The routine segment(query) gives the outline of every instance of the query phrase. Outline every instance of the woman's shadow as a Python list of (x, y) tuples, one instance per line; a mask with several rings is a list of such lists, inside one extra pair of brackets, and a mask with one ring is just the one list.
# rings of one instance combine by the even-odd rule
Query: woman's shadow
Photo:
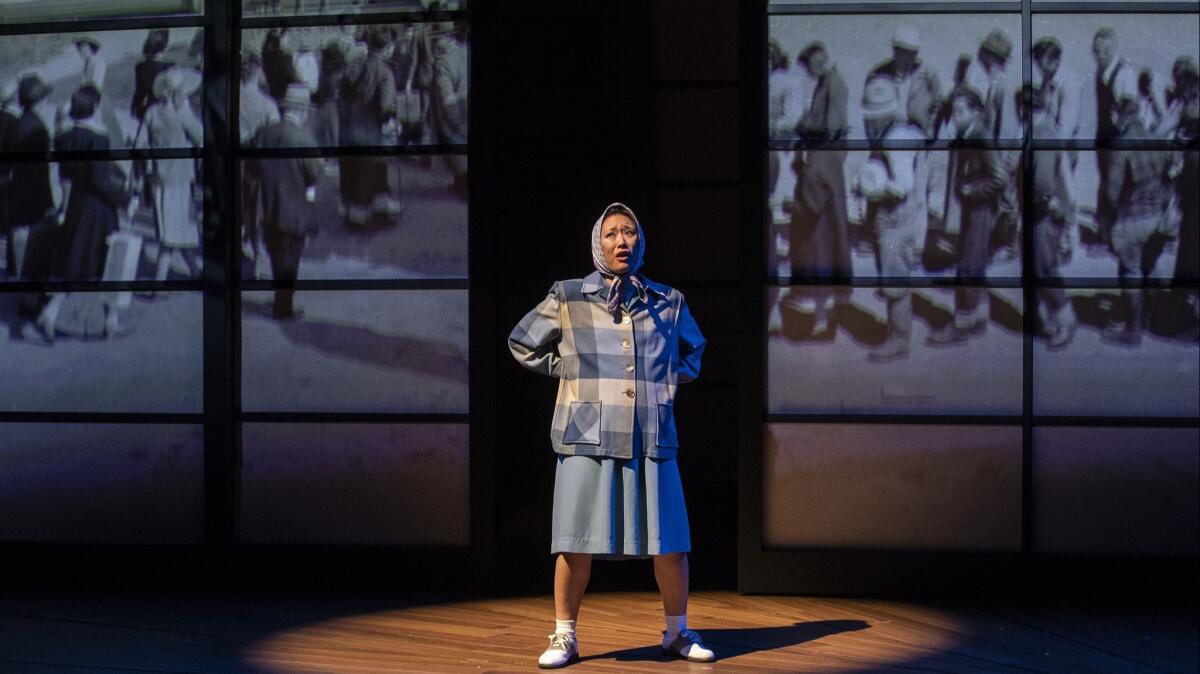
[[(861, 620), (824, 620), (803, 622), (782, 626), (750, 628), (706, 629), (701, 632), (704, 645), (716, 651), (718, 661), (751, 653), (789, 647), (823, 638), (830, 635), (867, 629), (870, 624)], [(676, 660), (674, 656), (666, 655), (659, 644), (618, 650), (584, 656), (579, 660), (610, 659), (618, 661), (653, 661), (666, 662)]]

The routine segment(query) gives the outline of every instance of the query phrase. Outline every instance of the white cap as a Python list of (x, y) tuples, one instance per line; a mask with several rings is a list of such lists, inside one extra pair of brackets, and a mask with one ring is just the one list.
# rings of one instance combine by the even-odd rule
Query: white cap
[(919, 51), (920, 47), (920, 35), (916, 28), (910, 25), (901, 25), (896, 30), (893, 36), (892, 43), (894, 47), (898, 47), (912, 51)]

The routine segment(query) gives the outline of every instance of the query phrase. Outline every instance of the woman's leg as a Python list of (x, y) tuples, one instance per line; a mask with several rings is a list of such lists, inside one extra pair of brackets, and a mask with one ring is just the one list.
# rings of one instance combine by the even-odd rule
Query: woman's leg
[(160, 243), (156, 263), (156, 268), (155, 281), (164, 281), (168, 279), (171, 261), (174, 253), (174, 248)]
[(687, 553), (672, 553), (670, 554), (653, 556), (653, 561), (655, 576), (662, 598), (665, 615), (670, 616), (680, 616), (685, 615), (687, 610), (689, 574)]
[(557, 620), (576, 620), (582, 600), (590, 575), (592, 555), (587, 553), (560, 553), (556, 560), (554, 586), (555, 616)]
[(687, 622), (688, 582), (688, 560), (686, 552), (653, 556), (656, 580), (662, 597), (666, 630), (663, 637), (662, 646), (665, 651), (688, 660), (698, 662), (710, 662), (716, 659), (712, 650), (705, 648), (699, 635), (688, 629)]

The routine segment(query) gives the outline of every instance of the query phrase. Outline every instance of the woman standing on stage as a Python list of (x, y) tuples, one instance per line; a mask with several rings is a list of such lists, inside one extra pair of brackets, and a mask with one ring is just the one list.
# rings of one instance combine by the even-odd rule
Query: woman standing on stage
[(584, 278), (555, 282), (544, 300), (521, 320), (508, 339), (511, 353), (524, 367), (561, 380), (550, 434), (556, 457), (551, 553), (557, 555), (554, 586), (556, 629), (539, 661), (540, 668), (560, 667), (579, 659), (575, 625), (594, 555), (610, 559), (651, 557), (665, 612), (664, 652), (702, 663), (716, 658), (687, 626), (689, 526), (676, 459), (679, 444), (673, 416), (676, 387), (697, 378), (705, 342), (680, 292), (638, 274), (645, 253), (645, 236), (632, 210), (616, 202), (606, 208), (592, 228), (591, 250), (595, 271)]

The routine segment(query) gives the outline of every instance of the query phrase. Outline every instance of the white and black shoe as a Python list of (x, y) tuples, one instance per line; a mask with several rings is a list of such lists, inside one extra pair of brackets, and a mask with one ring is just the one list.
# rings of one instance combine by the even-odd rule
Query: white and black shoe
[(701, 645), (702, 640), (699, 634), (691, 630), (684, 629), (678, 635), (668, 643), (664, 632), (664, 640), (662, 646), (664, 652), (694, 662), (713, 662), (716, 658), (715, 653)]
[(549, 634), (550, 645), (541, 655), (538, 660), (538, 666), (543, 669), (560, 668), (579, 660), (578, 643), (574, 634), (566, 633)]

